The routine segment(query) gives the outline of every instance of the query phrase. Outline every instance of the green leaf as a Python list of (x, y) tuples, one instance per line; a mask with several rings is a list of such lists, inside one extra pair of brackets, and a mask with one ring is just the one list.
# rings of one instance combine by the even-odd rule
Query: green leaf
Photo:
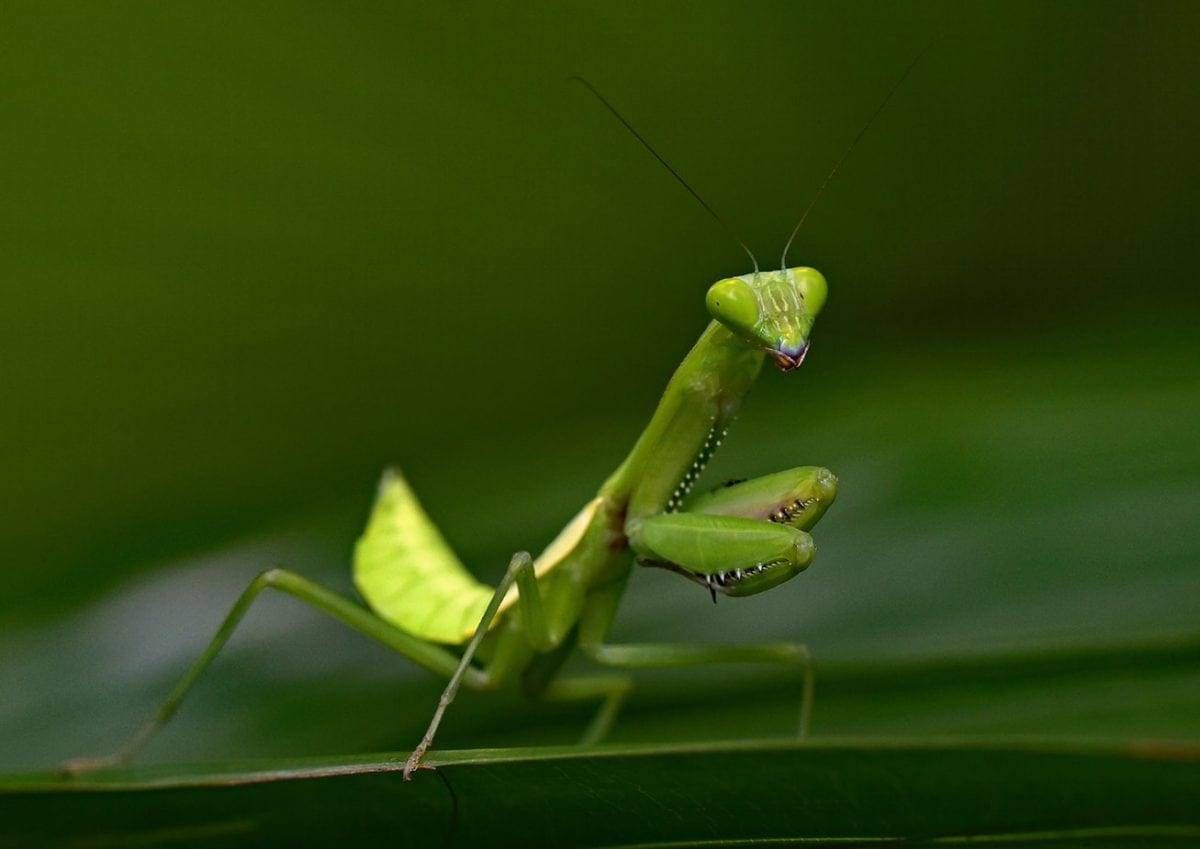
[[(77, 841), (90, 845), (155, 843), (289, 845), (337, 840), (343, 845), (425, 845), (441, 834), (469, 846), (733, 845), (756, 839), (825, 841), (995, 836), (1009, 845), (1102, 844), (1114, 840), (1163, 846), (1200, 837), (1200, 746), (1186, 743), (1097, 741), (1060, 736), (833, 737), (804, 742), (781, 740), (611, 746), (593, 750), (554, 746), (434, 752), (427, 762), (438, 769), (405, 784), (399, 772), (404, 755), (126, 768), (69, 780), (48, 772), (0, 779), (0, 837), (15, 845)], [(1176, 698), (1176, 729), (1195, 736), (1199, 635), (1114, 646), (1047, 649), (900, 663), (829, 663), (820, 668), (821, 714), (825, 727), (854, 718), (855, 702), (892, 703), (919, 729), (965, 700), (1014, 717), (1035, 707), (1038, 691), (1097, 688), (1132, 671), (1161, 707), (1172, 705), (1171, 689), (1154, 689), (1174, 676), (1190, 683), (1190, 702)], [(716, 693), (690, 689), (690, 693), (717, 722), (753, 729), (796, 708), (794, 700), (752, 688)], [(697, 726), (693, 712), (677, 699), (649, 714)]]
[(441, 845), (550, 847), (666, 845), (738, 846), (756, 840), (832, 843), (843, 841), (994, 837), (1005, 845), (1106, 844), (1172, 845), (1200, 838), (1200, 747), (1070, 745), (1061, 742), (991, 743), (837, 740), (820, 743), (753, 742), (734, 745), (620, 747), (589, 754), (573, 748), (510, 749), (445, 752), (429, 761), (437, 772), (420, 772), (410, 784), (401, 780), (399, 756), (162, 772), (135, 769), (68, 784), (46, 777), (0, 784), (0, 841), (9, 844), (148, 845), (154, 844), (290, 846), (313, 844), (415, 846)]

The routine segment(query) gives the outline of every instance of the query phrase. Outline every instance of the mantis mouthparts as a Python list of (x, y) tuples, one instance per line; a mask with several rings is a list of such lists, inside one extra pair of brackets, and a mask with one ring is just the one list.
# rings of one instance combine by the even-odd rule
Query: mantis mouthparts
[(784, 372), (788, 372), (796, 369), (803, 363), (809, 349), (810, 345), (806, 342), (794, 355), (782, 350), (772, 350), (769, 352), (775, 361), (780, 370)]

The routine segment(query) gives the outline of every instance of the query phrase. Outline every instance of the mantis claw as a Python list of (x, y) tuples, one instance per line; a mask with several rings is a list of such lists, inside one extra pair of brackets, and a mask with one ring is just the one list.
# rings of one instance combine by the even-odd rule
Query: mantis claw
[(429, 766), (422, 763), (423, 758), (427, 750), (427, 744), (423, 741), (411, 754), (405, 762), (402, 772), (404, 781), (412, 781), (412, 773), (418, 770), (427, 770), (434, 771), (435, 767)]

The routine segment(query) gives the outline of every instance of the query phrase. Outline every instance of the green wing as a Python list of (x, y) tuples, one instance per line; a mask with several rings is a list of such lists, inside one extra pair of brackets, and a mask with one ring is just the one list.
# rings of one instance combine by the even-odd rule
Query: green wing
[(411, 488), (397, 470), (388, 470), (383, 477), (367, 528), (356, 546), (354, 558), (354, 582), (362, 596), (379, 616), (407, 632), (433, 642), (459, 644), (475, 630), (495, 590), (478, 581), (465, 569), (421, 506)]

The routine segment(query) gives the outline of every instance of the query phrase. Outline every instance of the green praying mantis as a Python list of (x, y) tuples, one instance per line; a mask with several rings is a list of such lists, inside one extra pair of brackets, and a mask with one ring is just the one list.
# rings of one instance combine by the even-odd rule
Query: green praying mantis
[[(762, 271), (747, 247), (754, 271), (713, 283), (705, 299), (711, 321), (671, 377), (649, 423), (625, 459), (537, 559), (518, 551), (495, 588), (480, 583), (459, 561), (398, 470), (385, 472), (365, 530), (354, 549), (353, 577), (367, 608), (292, 572), (276, 568), (259, 574), (242, 593), (205, 649), (151, 718), (109, 757), (71, 760), (62, 769), (72, 775), (127, 762), (176, 713), (187, 694), (224, 646), (259, 594), (268, 588), (290, 595), (448, 680), (426, 732), (402, 768), (406, 780), (419, 766), (461, 684), (478, 691), (516, 686), (535, 699), (600, 702), (580, 743), (595, 744), (608, 733), (633, 686), (628, 670), (720, 663), (767, 663), (795, 669), (801, 686), (798, 735), (808, 733), (813, 704), (813, 670), (808, 648), (798, 643), (750, 645), (610, 644), (609, 631), (634, 565), (668, 569), (712, 596), (748, 597), (783, 585), (811, 565), (816, 550), (810, 532), (837, 497), (838, 479), (824, 467), (804, 466), (726, 485), (692, 499), (691, 492), (768, 358), (784, 373), (798, 369), (809, 350), (814, 323), (827, 299), (827, 282), (815, 268), (786, 266), (787, 251), (811, 209), (856, 144), (913, 67), (909, 66), (834, 166), (790, 234), (778, 271)], [(730, 234), (727, 223), (592, 85), (577, 77)], [(598, 665), (621, 671), (562, 678), (558, 673), (573, 649)]]

